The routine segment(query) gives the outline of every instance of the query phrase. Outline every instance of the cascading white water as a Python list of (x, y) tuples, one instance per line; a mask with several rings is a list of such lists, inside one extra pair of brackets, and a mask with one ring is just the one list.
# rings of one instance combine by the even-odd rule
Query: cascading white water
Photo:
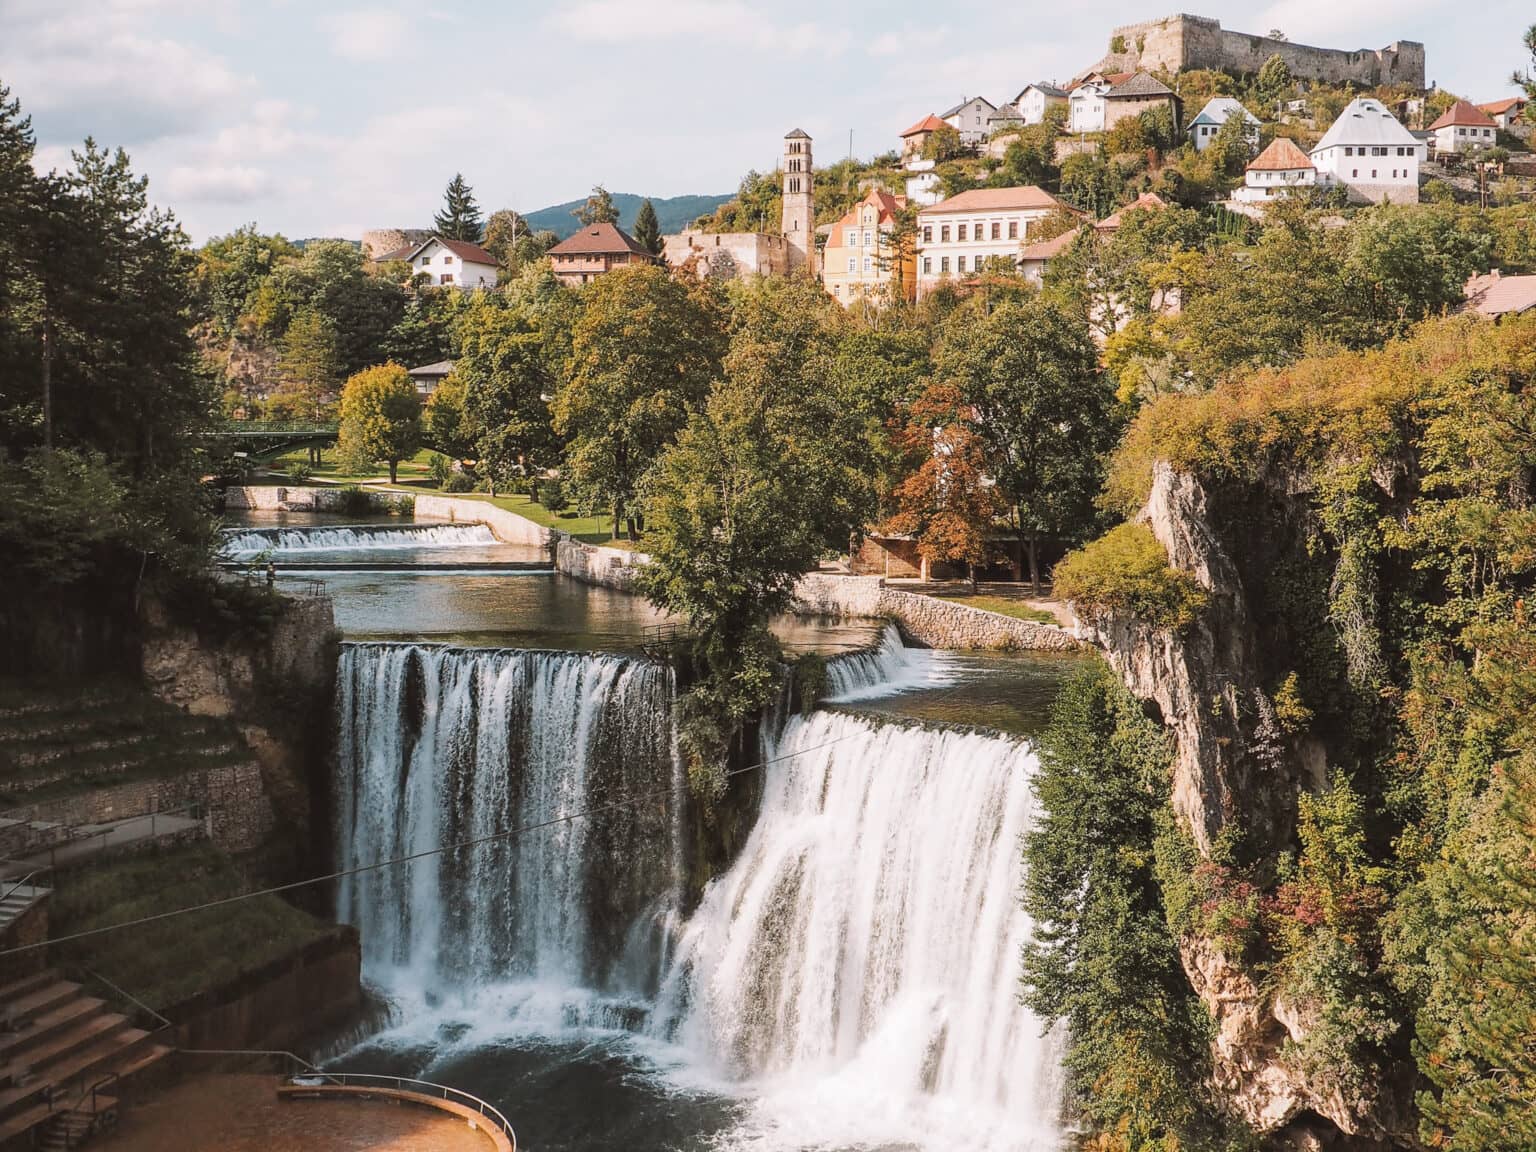
[[(645, 995), (654, 989), (666, 908), (657, 906), (675, 891), (677, 862), (670, 672), (658, 663), (616, 656), (513, 650), (468, 650), (412, 645), (346, 645), (339, 666), (339, 766), (336, 831), (344, 868), (387, 860), (537, 824), (535, 831), (346, 878), (339, 888), (339, 916), (360, 927), (369, 977), (404, 995), (512, 981)], [(588, 818), (576, 814), (638, 794), (646, 801)]]
[(733, 868), (712, 885), (687, 925), (663, 988), (654, 1028), (706, 1057), (725, 1076), (753, 1081), (759, 1089), (741, 1146), (772, 1148), (899, 1143), (902, 1147), (1039, 1149), (1056, 1147), (1059, 1083), (1053, 1042), (1019, 1001), (1019, 957), (1031, 927), (1019, 904), (1020, 838), (1031, 823), (1033, 753), (1021, 742), (974, 733), (871, 722), (861, 717), (822, 712), (790, 719), (770, 748), (765, 791), (756, 825)]
[(268, 552), (281, 553), (494, 546), (499, 542), (489, 528), (482, 524), (421, 524), (408, 526), (368, 525), (255, 529), (249, 528), (225, 529), (222, 550), (224, 555), (234, 558), (255, 556)]
[(824, 699), (829, 702), (846, 703), (918, 688), (933, 687), (951, 682), (954, 677), (949, 654), (906, 646), (898, 629), (887, 623), (882, 631), (877, 648), (837, 655), (826, 661), (827, 683)]

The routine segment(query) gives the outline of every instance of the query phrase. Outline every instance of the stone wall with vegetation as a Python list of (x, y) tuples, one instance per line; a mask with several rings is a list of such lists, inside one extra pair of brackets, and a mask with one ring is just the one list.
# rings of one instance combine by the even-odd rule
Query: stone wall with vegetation
[(549, 548), (552, 538), (552, 530), (516, 513), (503, 509), (487, 501), (431, 495), (423, 495), (415, 497), (415, 516), (419, 519), (446, 520), (463, 523), (481, 523), (486, 525), (500, 541), (506, 543)]

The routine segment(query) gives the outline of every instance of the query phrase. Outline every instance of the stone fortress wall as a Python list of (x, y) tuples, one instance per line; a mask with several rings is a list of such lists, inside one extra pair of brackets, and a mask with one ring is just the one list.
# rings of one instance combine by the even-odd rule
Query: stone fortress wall
[(1223, 29), (1217, 19), (1181, 14), (1115, 28), (1110, 37), (1111, 51), (1090, 70), (1108, 73), (1140, 70), (1174, 72), (1186, 69), (1226, 70), (1238, 73), (1256, 73), (1272, 55), (1278, 54), (1297, 78), (1338, 84), (1351, 81), (1362, 85), (1397, 84), (1420, 89), (1426, 87), (1425, 45), (1411, 41), (1398, 41), (1380, 49), (1342, 50), (1316, 47)]
[(361, 245), (365, 258), (372, 260), (377, 259), (380, 255), (411, 244), (419, 244), (431, 237), (430, 230), (416, 229), (385, 228), (364, 230), (361, 239)]

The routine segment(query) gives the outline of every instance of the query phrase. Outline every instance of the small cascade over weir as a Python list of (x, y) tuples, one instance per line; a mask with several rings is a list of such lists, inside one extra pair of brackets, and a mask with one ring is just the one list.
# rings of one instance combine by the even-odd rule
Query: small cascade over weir
[[(470, 650), (405, 644), (345, 645), (339, 666), (339, 773), (336, 815), (342, 867), (354, 867), (532, 826), (529, 832), (347, 878), (339, 885), (339, 915), (361, 929), (366, 973), (388, 989), (408, 995), (510, 981), (643, 997), (654, 990), (666, 935), (664, 929), (680, 877), (680, 787), (671, 736), (671, 672), (662, 665), (626, 657), (523, 650)], [(615, 807), (590, 817), (578, 815), (607, 804)], [(642, 794), (643, 803), (613, 804)]]
[(498, 540), (487, 526), (482, 524), (417, 524), (413, 525), (381, 525), (321, 526), (225, 529), (221, 551), (228, 558), (248, 558), (270, 552), (282, 554), (299, 554), (315, 552), (362, 551), (460, 547), (485, 547), (498, 545)]
[(948, 654), (927, 649), (907, 647), (897, 627), (888, 623), (882, 629), (879, 645), (873, 649), (837, 655), (826, 661), (827, 684), (824, 698), (829, 702), (842, 703), (888, 695), (907, 690), (945, 684), (953, 679)]

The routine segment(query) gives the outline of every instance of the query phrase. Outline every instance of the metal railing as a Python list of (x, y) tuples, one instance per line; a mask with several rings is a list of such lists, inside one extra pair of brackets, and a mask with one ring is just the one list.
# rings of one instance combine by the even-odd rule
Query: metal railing
[[(50, 865), (35, 868), (20, 879), (12, 883), (9, 877), (0, 882), (10, 885), (0, 892), (0, 903), (8, 898), (19, 889), (27, 885), (35, 877), (47, 874), (53, 870), (51, 863)], [(3, 870), (4, 865), (12, 862), (6, 861), (0, 861), (0, 870)]]
[(453, 1087), (406, 1077), (382, 1074), (339, 1072), (317, 1072), (287, 1079), (290, 1084), (309, 1075), (323, 1077), (328, 1083), (342, 1087), (366, 1088), (370, 1087), (387, 1088), (450, 1101), (474, 1109), (479, 1115), (493, 1124), (508, 1138), (515, 1152), (517, 1145), (515, 1132), (505, 1115), (485, 1100)]
[(232, 420), (216, 424), (202, 435), (234, 437), (273, 435), (336, 435), (339, 429), (339, 423), (320, 421), (298, 421)]
[[(100, 839), (104, 848), (109, 837), (123, 825), (136, 820), (148, 819), (150, 824), (149, 840), (156, 840), (160, 834), (157, 825), (158, 818), (184, 816), (199, 821), (203, 820), (202, 804), (192, 804), (174, 810), (143, 812), (117, 818), (109, 822), (84, 825), (58, 825), (64, 838), (34, 852), (30, 852), (26, 859), (18, 861), (0, 860), (0, 876), (2, 878), (8, 864), (30, 867), (46, 852), (48, 860), (47, 866), (37, 866), (35, 872), (55, 871), (58, 866), (58, 853), (65, 850), (73, 851), (90, 844), (92, 840)], [(89, 832), (82, 832), (84, 828), (96, 829)], [(207, 835), (208, 831), (205, 825), (202, 835)]]

